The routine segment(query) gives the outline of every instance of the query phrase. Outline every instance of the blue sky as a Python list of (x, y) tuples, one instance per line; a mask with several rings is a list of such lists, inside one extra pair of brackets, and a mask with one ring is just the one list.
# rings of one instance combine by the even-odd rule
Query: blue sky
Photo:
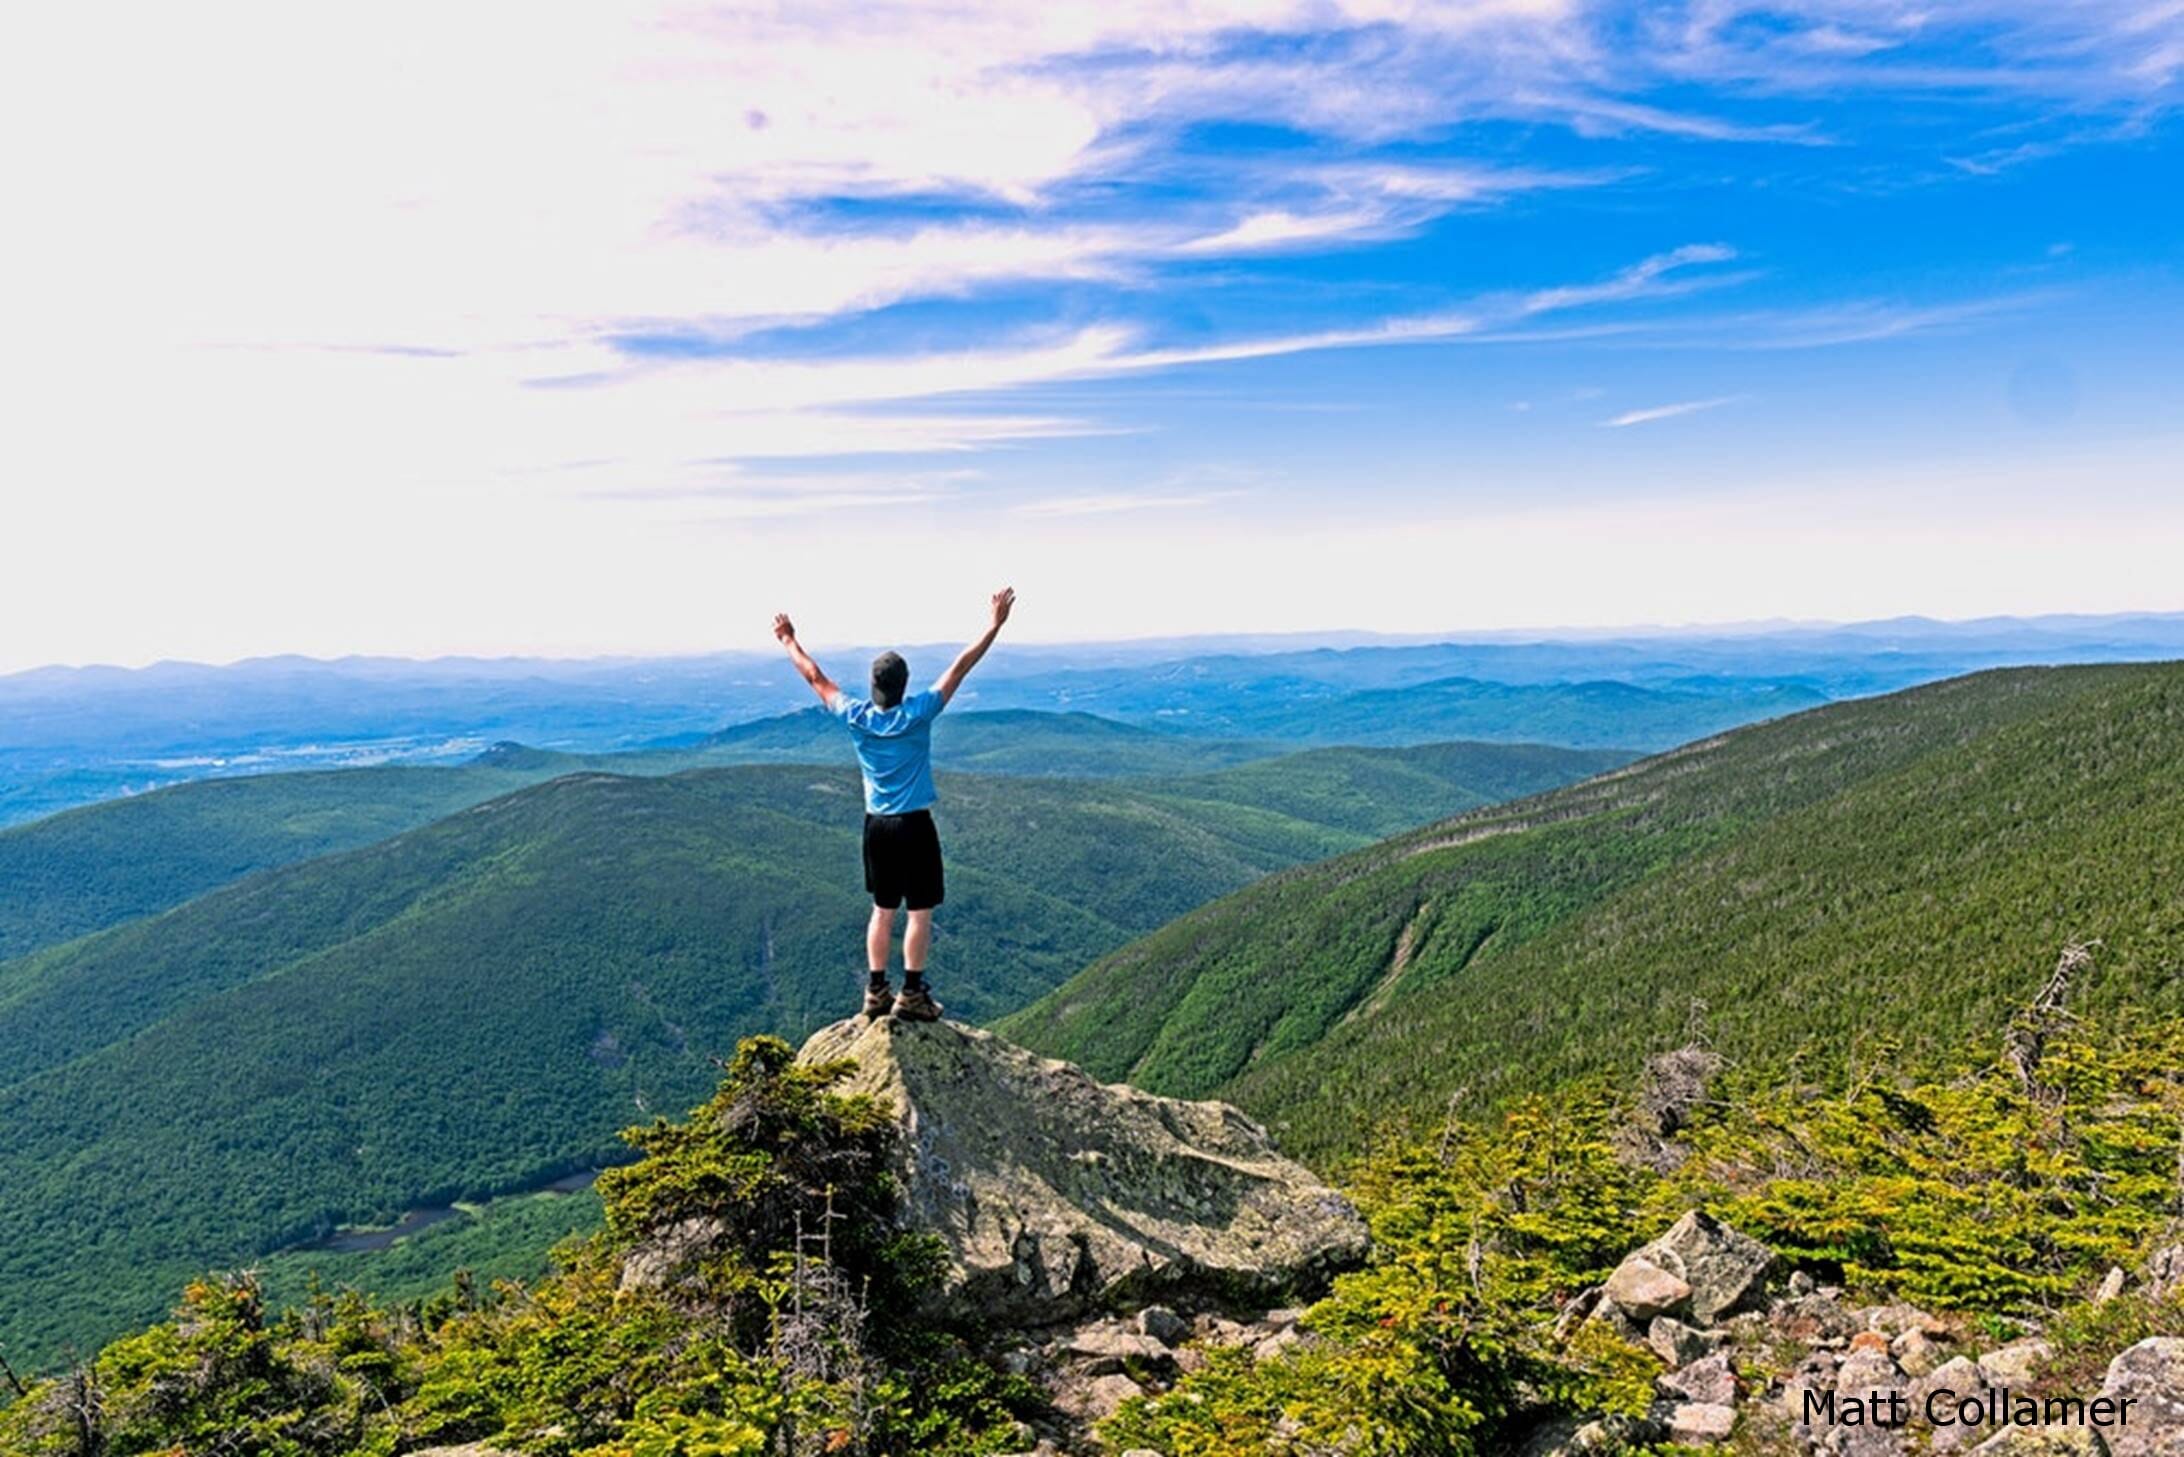
[(9, 279), (23, 426), (7, 441), (11, 532), (0, 665), (298, 652), (643, 652), (746, 645), (778, 605), (834, 639), (947, 635), (1002, 578), (1024, 592), (1024, 632), (1053, 640), (1201, 630), (1395, 630), (2184, 607), (2184, 346), (2179, 346), (2184, 6), (2173, 0), (1695, 3), (836, 5), (790, 7), (374, 7), (345, 14), (241, 3), (140, 21), (127, 45), (96, 17), (49, 15), (15, 61), (9, 159), (32, 204)]

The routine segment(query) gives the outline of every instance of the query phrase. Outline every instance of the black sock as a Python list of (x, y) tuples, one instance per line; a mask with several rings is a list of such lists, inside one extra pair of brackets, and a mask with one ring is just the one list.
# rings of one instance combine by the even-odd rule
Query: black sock
[(924, 983), (924, 971), (905, 968), (904, 977), (904, 991), (909, 991), (922, 988)]
[(872, 991), (879, 991), (886, 990), (888, 986), (888, 972), (884, 969), (877, 969), (868, 971), (868, 989)]

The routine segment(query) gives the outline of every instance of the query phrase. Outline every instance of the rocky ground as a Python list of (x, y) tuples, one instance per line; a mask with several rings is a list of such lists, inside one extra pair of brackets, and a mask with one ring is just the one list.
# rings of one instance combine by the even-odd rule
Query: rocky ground
[[(942, 1238), (951, 1274), (938, 1300), (990, 1336), (989, 1358), (1041, 1386), (1047, 1410), (1015, 1434), (1030, 1457), (1181, 1457), (1172, 1453), (1109, 1453), (1095, 1428), (1129, 1398), (1165, 1391), (1226, 1347), (1269, 1360), (1313, 1339), (1297, 1306), (1368, 1255), (1367, 1229), (1354, 1208), (1304, 1168), (1278, 1154), (1266, 1132), (1231, 1106), (1152, 1097), (957, 1024), (915, 1026), (886, 1020), (845, 1022), (814, 1035), (799, 1057), (808, 1062), (855, 1061), (847, 1089), (869, 1093), (896, 1111), (904, 1221)], [(1767, 1246), (1695, 1210), (1623, 1258), (1605, 1281), (1570, 1300), (1557, 1317), (1560, 1335), (1600, 1323), (1661, 1359), (1650, 1407), (1638, 1414), (1543, 1413), (1514, 1449), (1520, 1457), (1567, 1457), (1638, 1450), (1779, 1457), (1886, 1457), (1923, 1453), (2184, 1457), (2184, 1339), (2148, 1338), (2111, 1355), (2096, 1385), (2065, 1392), (2050, 1364), (2059, 1353), (2037, 1329), (2000, 1341), (1968, 1322), (1897, 1303), (1861, 1303), (1814, 1272), (1784, 1268)], [(623, 1285), (671, 1284), (724, 1233), (703, 1221), (683, 1221), (626, 1256)], [(2173, 1247), (2134, 1274), (2112, 1270), (2095, 1301), (2184, 1290), (2184, 1247)], [(2132, 1403), (2119, 1425), (2057, 1424), (2039, 1402), (2067, 1394), (2091, 1417)], [(2029, 1400), (2047, 1424), (2014, 1421)], [(2095, 1371), (2081, 1346), (2068, 1369)], [(1282, 1457), (1352, 1457), (1351, 1453), (1295, 1451)], [(472, 1447), (442, 1457), (491, 1457)]]
[(1187, 1316), (1168, 1306), (1154, 1304), (1129, 1315), (1098, 1316), (1058, 1328), (1024, 1333), (1001, 1354), (1003, 1365), (1040, 1383), (1053, 1403), (1054, 1420), (1026, 1430), (1027, 1452), (1043, 1457), (1101, 1450), (1092, 1439), (1092, 1427), (1130, 1398), (1166, 1390), (1179, 1376), (1202, 1365), (1211, 1349), (1240, 1346), (1269, 1357), (1306, 1338), (1299, 1330), (1300, 1308), (1281, 1308), (1242, 1317), (1205, 1312)]
[[(2158, 1457), (2184, 1455), (2184, 1340), (2149, 1338), (2114, 1356), (2097, 1388), (2068, 1393), (2084, 1401), (2133, 1402), (2121, 1425), (2011, 1424), (1994, 1416), (2059, 1393), (2040, 1377), (2053, 1349), (2041, 1336), (1986, 1342), (1964, 1324), (1902, 1303), (1860, 1304), (1802, 1272), (1783, 1272), (1765, 1246), (1694, 1212), (1657, 1240), (1630, 1253), (1606, 1282), (1574, 1299), (1561, 1315), (1565, 1332), (1586, 1321), (1602, 1321), (1656, 1353), (1668, 1369), (1656, 1382), (1656, 1401), (1644, 1416), (1557, 1417), (1541, 1421), (1519, 1457), (1562, 1457), (1661, 1448), (1804, 1457), (1888, 1457), (1924, 1452), (1986, 1457)], [(1181, 1312), (1153, 1304), (1129, 1314), (1097, 1315), (1015, 1337), (1000, 1359), (1049, 1391), (1057, 1419), (1025, 1433), (1025, 1453), (1043, 1457), (1099, 1452), (1091, 1428), (1130, 1397), (1162, 1391), (1219, 1347), (1244, 1347), (1265, 1358), (1310, 1339), (1293, 1307), (1249, 1315)], [(2118, 1270), (2103, 1287), (2104, 1298), (2184, 1278), (2184, 1248), (2158, 1254), (2137, 1280)], [(1823, 1414), (1832, 1395), (1837, 1420), (1807, 1419), (1808, 1394)], [(1169, 1457), (1142, 1451), (1114, 1457)], [(1853, 1405), (1869, 1419), (1847, 1420)]]
[[(1052, 1418), (1021, 1433), (1026, 1453), (1099, 1453), (1092, 1428), (1130, 1397), (1163, 1391), (1221, 1346), (1247, 1347), (1264, 1359), (1311, 1338), (1285, 1295), (1310, 1294), (1366, 1255), (1366, 1232), (1354, 1209), (1308, 1171), (1278, 1154), (1264, 1130), (1226, 1104), (1175, 1101), (1112, 1085), (968, 1027), (849, 1021), (813, 1036), (804, 1060), (856, 1059), (854, 1086), (892, 1103), (901, 1121), (907, 1218), (944, 1238), (952, 1261), (951, 1297), (1004, 1333), (995, 1357), (1047, 1390)], [(1993, 1416), (2038, 1393), (2050, 1346), (2037, 1335), (1996, 1343), (1958, 1322), (1903, 1304), (1860, 1304), (1806, 1272), (1782, 1269), (1766, 1246), (1696, 1211), (1624, 1258), (1605, 1283), (1576, 1297), (1560, 1314), (1561, 1330), (1600, 1321), (1659, 1355), (1666, 1369), (1644, 1415), (1542, 1418), (1521, 1457), (1568, 1457), (1648, 1446), (1801, 1457), (1880, 1457), (1916, 1453), (2184, 1455), (2184, 1340), (2146, 1340), (2115, 1356), (2099, 1388), (2069, 1395), (2134, 1403), (2122, 1426), (2012, 1425)], [(2184, 1282), (2184, 1248), (2160, 1254), (2136, 1280), (2116, 1270), (2101, 1295)]]
[[(1658, 1240), (1629, 1253), (1603, 1285), (1581, 1295), (1562, 1314), (1563, 1325), (1602, 1320), (1652, 1349), (1669, 1369), (1656, 1382), (1657, 1401), (1645, 1416), (1558, 1420), (1541, 1426), (1523, 1457), (1565, 1457), (1657, 1443), (1758, 1453), (1874, 1457), (1924, 1452), (2019, 1457), (2050, 1453), (2124, 1457), (2184, 1454), (2184, 1339), (2147, 1339), (2114, 1356), (2098, 1389), (2060, 1394), (2040, 1379), (2054, 1349), (2038, 1335), (1987, 1343), (1965, 1325), (1904, 1304), (1859, 1305), (1804, 1272), (1779, 1270), (1766, 1247), (1694, 1212)], [(2097, 1397), (2125, 1419), (2106, 1427), (2050, 1419), (2070, 1412), (2043, 1404), (2049, 1395), (2075, 1396), (2095, 1416)], [(2155, 1294), (2184, 1276), (2184, 1248), (2156, 1254), (2141, 1279)], [(2115, 1269), (2095, 1299), (2112, 1301), (2132, 1282)], [(2022, 1424), (2028, 1401), (2043, 1420)]]

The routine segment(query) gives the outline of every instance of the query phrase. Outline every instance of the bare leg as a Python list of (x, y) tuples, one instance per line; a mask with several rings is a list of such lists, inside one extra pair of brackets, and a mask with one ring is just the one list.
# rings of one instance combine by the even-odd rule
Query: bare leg
[(922, 973), (925, 967), (930, 944), (932, 910), (928, 909), (908, 911), (908, 922), (904, 940), (904, 963), (906, 971)]
[(884, 974), (888, 966), (895, 911), (890, 908), (874, 905), (868, 922), (867, 937), (868, 968), (871, 972)]

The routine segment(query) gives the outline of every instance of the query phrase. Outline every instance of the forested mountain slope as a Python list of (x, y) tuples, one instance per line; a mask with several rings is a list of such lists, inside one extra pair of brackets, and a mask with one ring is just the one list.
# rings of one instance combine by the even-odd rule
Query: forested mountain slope
[(2025, 1000), (2067, 939), (2101, 938), (2103, 974), (2091, 1000), (2176, 1002), (2184, 956), (2184, 666), (2158, 665), (1991, 672), (1743, 729), (1554, 793), (1457, 818), (1324, 863), (1268, 878), (1120, 950), (1000, 1026), (1016, 1040), (1163, 1093), (1229, 1096), (1278, 1125), (1300, 1151), (1323, 1156), (1353, 1149), (1390, 1115), (1438, 1116), (1451, 1099), (1495, 1101), (1588, 1071), (1625, 1068), (1699, 1025), (1729, 1057), (1762, 1060), (1809, 1040), (1839, 1064), (1876, 1056), (1882, 1038), (1918, 1047), (1949, 1045)]
[[(985, 711), (956, 708), (937, 719), (932, 733), (937, 760), (960, 771), (1078, 777), (1112, 777), (1194, 773), (1291, 752), (1295, 746), (1277, 741), (1195, 737), (1126, 723), (1088, 713), (1008, 709)], [(852, 745), (835, 716), (816, 707), (731, 727), (686, 748), (656, 751), (687, 766), (742, 762), (853, 762)]]
[(171, 906), (256, 871), (374, 842), (543, 778), (548, 771), (498, 764), (470, 766), (387, 766), (203, 780), (72, 810), (0, 832), (0, 961)]
[[(525, 785), (580, 771), (657, 775), (744, 762), (849, 763), (849, 740), (832, 719), (814, 710), (740, 726), (693, 747), (584, 757), (504, 743), (461, 766), (381, 766), (203, 780), (81, 808), (0, 831), (0, 962), (173, 906), (251, 873), (377, 842)], [(936, 734), (942, 764), (960, 771), (1100, 778), (1171, 776), (1154, 787), (1174, 794), (1268, 808), (1370, 838), (1470, 807), (1568, 782), (1629, 758), (1627, 752), (1563, 750), (1543, 745), (1429, 745), (1397, 750), (1310, 751), (1241, 778), (1217, 766), (1253, 762), (1276, 752), (1276, 745), (1176, 737), (1083, 714), (1009, 711), (944, 715)]]
[[(558, 775), (587, 771), (651, 776), (747, 762), (850, 763), (850, 743), (837, 722), (815, 710), (738, 726), (692, 746), (584, 756), (503, 743), (465, 765), (391, 765), (206, 779), (76, 809), (0, 831), (0, 961), (175, 905), (253, 872), (380, 841), (485, 800)], [(945, 715), (935, 735), (945, 764), (958, 770), (1088, 777), (1195, 773), (1281, 752), (1280, 745), (1185, 739), (1082, 714), (1012, 711)], [(1501, 772), (1493, 760), (1454, 767), (1492, 776)], [(1559, 783), (1586, 771), (1562, 767)]]
[[(384, 842), (258, 873), (169, 909), (0, 966), (0, 1341), (87, 1337), (148, 1312), (181, 1271), (250, 1257), (341, 1223), (377, 1221), (419, 1204), (528, 1186), (612, 1149), (612, 1131), (647, 1109), (677, 1109), (711, 1083), (711, 1056), (758, 1029), (799, 1035), (855, 1006), (865, 908), (856, 843), (861, 809), (855, 772), (818, 766), (751, 766), (653, 778), (574, 774), (478, 805)], [(936, 940), (936, 977), (951, 1010), (986, 1019), (1020, 1006), (1099, 954), (1263, 873), (1360, 845), (1360, 831), (1256, 807), (1217, 774), (1192, 783), (1193, 796), (1115, 781), (943, 775), (942, 829), (950, 857), (949, 897)], [(1596, 765), (1595, 756), (1501, 746), (1316, 756), (1286, 779), (1303, 798), (1354, 808), (1359, 775), (1395, 776), (1416, 811), (1479, 800), (1457, 774), (1491, 787), (1571, 779)]]

